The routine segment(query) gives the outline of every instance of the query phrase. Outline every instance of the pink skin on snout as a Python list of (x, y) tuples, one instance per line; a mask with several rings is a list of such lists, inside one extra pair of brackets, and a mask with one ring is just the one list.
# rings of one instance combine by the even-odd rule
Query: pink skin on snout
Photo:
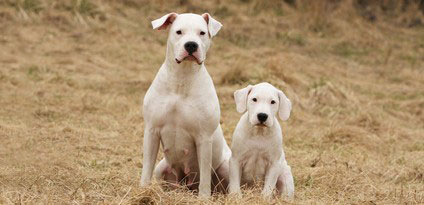
[(183, 61), (187, 60), (188, 61), (195, 61), (198, 65), (199, 63), (199, 65), (203, 63), (203, 62), (199, 60), (200, 58), (199, 54), (200, 55), (198, 51), (195, 52), (190, 55), (189, 54), (185, 49), (181, 54), (180, 56), (176, 57), (175, 61), (179, 64)]

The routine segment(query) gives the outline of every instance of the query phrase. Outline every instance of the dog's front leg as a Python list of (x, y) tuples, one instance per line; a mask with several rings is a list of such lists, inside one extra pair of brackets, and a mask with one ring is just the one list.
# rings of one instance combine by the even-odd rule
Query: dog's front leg
[(239, 161), (237, 159), (232, 156), (230, 159), (229, 165), (230, 167), (230, 174), (229, 181), (230, 179), (229, 188), (229, 192), (232, 193), (241, 194), (240, 185), (241, 176), (240, 171), (241, 173), (240, 165)]
[(291, 167), (288, 165), (286, 161), (284, 161), (282, 168), (282, 172), (278, 179), (277, 184), (277, 189), (281, 194), (285, 193), (288, 198), (291, 199), (293, 198), (294, 194), (294, 183), (293, 176), (291, 171)]
[(143, 147), (143, 165), (141, 179), (140, 185), (145, 186), (149, 184), (151, 180), (152, 176), (153, 170), (157, 156), (160, 143), (160, 139), (158, 135), (154, 132), (154, 129), (149, 126), (146, 125), (144, 132)]
[(211, 193), (211, 183), (212, 155), (212, 141), (211, 136), (206, 136), (204, 135), (196, 142), (198, 161), (200, 169), (199, 195), (199, 196), (204, 197), (209, 197)]
[(267, 172), (265, 178), (264, 189), (263, 187), (262, 195), (265, 197), (270, 197), (276, 185), (277, 180), (280, 174), (281, 166), (279, 162), (276, 162), (272, 163)]

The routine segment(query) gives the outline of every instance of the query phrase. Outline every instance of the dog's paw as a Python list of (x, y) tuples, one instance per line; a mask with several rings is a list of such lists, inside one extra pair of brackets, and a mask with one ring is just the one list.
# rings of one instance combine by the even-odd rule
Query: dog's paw
[(149, 184), (143, 183), (145, 182), (140, 181), (139, 186), (141, 188), (143, 188), (147, 186)]
[(261, 193), (263, 197), (264, 198), (269, 200), (270, 198), (271, 200), (272, 192), (273, 194), (272, 190), (265, 190)]
[(291, 173), (291, 171), (284, 173), (284, 180), (283, 193), (285, 194), (287, 198), (292, 199), (294, 195), (295, 190), (293, 177)]
[(141, 188), (147, 187), (150, 183), (150, 180), (145, 180), (141, 179), (139, 185)]
[(229, 194), (231, 195), (240, 196), (242, 195), (241, 190), (239, 186), (234, 186), (231, 182), (229, 185)]
[(294, 195), (294, 187), (293, 182), (292, 184), (288, 184), (284, 186), (284, 193), (285, 193), (287, 198), (292, 199)]
[(242, 199), (242, 195), (241, 191), (237, 191), (239, 192), (230, 192), (229, 195), (230, 198), (241, 199)]
[(202, 189), (201, 187), (199, 190), (199, 197), (204, 198), (209, 198), (211, 196), (211, 192), (210, 189), (204, 188)]

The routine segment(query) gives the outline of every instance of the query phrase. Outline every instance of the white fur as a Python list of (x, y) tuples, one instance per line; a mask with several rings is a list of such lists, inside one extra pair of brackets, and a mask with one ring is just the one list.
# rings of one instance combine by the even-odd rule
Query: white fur
[[(279, 115), (282, 120), (287, 120), (290, 114), (291, 104), (288, 98), (279, 90), (267, 83), (261, 83), (254, 86), (249, 85), (245, 88), (239, 90), (234, 93), (236, 103), (238, 111), (242, 113), (248, 111), (242, 115), (233, 134), (232, 143), (232, 155), (230, 161), (230, 180), (229, 189), (230, 193), (240, 193), (240, 185), (247, 184), (251, 184), (256, 181), (264, 181), (264, 185), (262, 194), (269, 198), (277, 184), (277, 191), (284, 193), (290, 198), (294, 195), (294, 187), (293, 178), (290, 167), (287, 163), (282, 145), (283, 141), (281, 128), (276, 115)], [(266, 113), (270, 117), (262, 124), (258, 122), (257, 115), (258, 113)], [(256, 102), (252, 100), (256, 97)], [(274, 104), (270, 103), (274, 100)]]
[(208, 22), (208, 27), (209, 35), (212, 37), (216, 35), (221, 28), (222, 26), (222, 24), (213, 18), (211, 17), (209, 13), (206, 13), (201, 16)]
[[(217, 24), (209, 15), (183, 14), (170, 13), (157, 20), (151, 22), (154, 29), (169, 29), (166, 58), (145, 96), (143, 106), (143, 113), (145, 124), (143, 151), (143, 167), (141, 179), (141, 187), (149, 184), (153, 175), (157, 178), (164, 178), (168, 181), (176, 183), (185, 178), (189, 178), (190, 183), (195, 184), (199, 181), (199, 196), (211, 196), (211, 183), (212, 169), (222, 178), (228, 181), (228, 161), (231, 155), (231, 151), (226, 143), (219, 123), (220, 119), (220, 109), (217, 95), (212, 80), (203, 63), (206, 57), (206, 53), (210, 46), (211, 38), (207, 33), (216, 34), (219, 29), (216, 25), (211, 28), (204, 16), (208, 16), (209, 23)], [(183, 59), (188, 55), (184, 48), (184, 44), (190, 40), (199, 44), (198, 50), (194, 53), (198, 61), (188, 61)], [(160, 143), (163, 145), (164, 157), (153, 171)], [(183, 33), (179, 35), (175, 32), (179, 30)], [(207, 35), (199, 35), (202, 30)]]

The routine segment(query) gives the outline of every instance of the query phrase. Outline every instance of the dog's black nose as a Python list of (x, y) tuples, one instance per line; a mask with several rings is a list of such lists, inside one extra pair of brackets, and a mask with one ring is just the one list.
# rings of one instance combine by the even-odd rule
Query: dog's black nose
[(184, 47), (187, 52), (191, 55), (192, 53), (196, 52), (198, 48), (198, 44), (196, 42), (190, 41), (186, 43), (185, 43)]
[(267, 120), (268, 116), (267, 114), (263, 113), (259, 113), (257, 116), (258, 120), (262, 123), (263, 123)]

